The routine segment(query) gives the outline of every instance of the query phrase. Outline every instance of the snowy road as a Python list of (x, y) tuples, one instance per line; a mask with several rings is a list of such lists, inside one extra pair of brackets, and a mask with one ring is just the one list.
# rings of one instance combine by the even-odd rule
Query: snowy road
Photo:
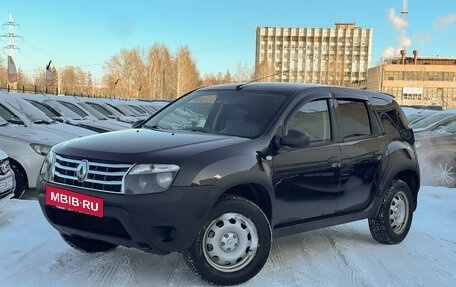
[[(275, 240), (270, 257), (262, 271), (255, 278), (240, 286), (456, 286), (456, 189), (421, 187), (418, 210), (415, 212), (411, 232), (402, 244), (391, 246), (382, 245), (371, 239), (366, 220), (291, 236)], [(207, 286), (190, 272), (179, 254), (159, 256), (144, 253), (133, 249), (119, 248), (112, 252), (103, 254), (82, 254), (68, 247), (44, 218), (35, 200), (11, 200), (0, 205), (0, 286), (7, 286)]]

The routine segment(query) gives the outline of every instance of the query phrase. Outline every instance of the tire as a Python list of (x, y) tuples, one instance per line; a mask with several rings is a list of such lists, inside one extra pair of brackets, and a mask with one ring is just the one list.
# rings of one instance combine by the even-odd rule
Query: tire
[(245, 282), (255, 276), (262, 268), (268, 259), (271, 247), (272, 237), (271, 228), (268, 220), (260, 208), (251, 201), (237, 196), (230, 195), (223, 198), (216, 203), (210, 213), (208, 221), (200, 231), (191, 247), (182, 253), (187, 264), (197, 276), (212, 284), (219, 285), (233, 285)]
[(105, 252), (113, 250), (118, 246), (107, 242), (83, 237), (74, 235), (60, 234), (63, 239), (68, 245), (77, 250), (87, 253)]
[(10, 163), (12, 171), (14, 172), (16, 185), (14, 190), (14, 194), (13, 198), (14, 198), (18, 199), (22, 197), (27, 187), (27, 180), (25, 175), (21, 167), (17, 166), (15, 163)]
[(390, 186), (386, 192), (378, 215), (368, 219), (369, 227), (372, 237), (378, 242), (386, 244), (397, 244), (404, 240), (408, 233), (411, 226), (414, 208), (412, 195), (409, 186), (404, 181), (396, 180)]

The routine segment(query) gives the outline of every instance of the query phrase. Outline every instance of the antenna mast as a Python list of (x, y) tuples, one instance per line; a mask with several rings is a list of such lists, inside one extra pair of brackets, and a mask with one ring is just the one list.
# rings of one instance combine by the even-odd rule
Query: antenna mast
[[(402, 0), (402, 10), (401, 12), (403, 21), (402, 34), (402, 41), (400, 42), (404, 43), (406, 38), (406, 34), (407, 18), (408, 11), (407, 4), (407, 0)], [(405, 47), (403, 47), (403, 48), (405, 52)]]

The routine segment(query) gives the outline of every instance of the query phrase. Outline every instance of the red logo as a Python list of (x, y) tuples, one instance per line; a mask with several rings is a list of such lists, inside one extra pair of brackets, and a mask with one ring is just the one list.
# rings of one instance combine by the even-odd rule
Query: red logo
[(104, 211), (103, 199), (91, 196), (70, 191), (52, 186), (46, 185), (46, 204), (74, 211), (91, 215), (99, 217), (103, 217)]

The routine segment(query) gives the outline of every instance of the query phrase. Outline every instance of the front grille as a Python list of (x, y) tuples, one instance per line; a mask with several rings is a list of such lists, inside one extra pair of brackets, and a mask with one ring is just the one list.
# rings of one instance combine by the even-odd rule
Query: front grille
[(54, 182), (72, 186), (92, 189), (100, 191), (117, 193), (121, 193), (122, 182), (125, 175), (133, 165), (131, 164), (105, 163), (100, 162), (88, 161), (88, 171), (87, 175), (83, 181), (78, 180), (76, 172), (78, 165), (85, 161), (82, 159), (69, 158), (58, 155), (57, 154), (54, 166)]
[(52, 207), (48, 207), (48, 216), (51, 221), (52, 222), (58, 225), (90, 232), (118, 237), (120, 238), (131, 239), (131, 238), (119, 220), (115, 218), (107, 217), (101, 218), (88, 215), (65, 210)]

